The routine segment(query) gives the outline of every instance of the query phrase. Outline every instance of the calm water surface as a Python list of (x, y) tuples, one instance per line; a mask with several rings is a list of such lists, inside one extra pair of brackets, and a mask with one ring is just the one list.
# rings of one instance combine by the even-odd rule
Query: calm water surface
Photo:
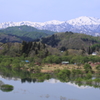
[(82, 86), (80, 87), (75, 84), (71, 84), (70, 82), (66, 83), (63, 83), (58, 80), (54, 79), (47, 80), (43, 82), (38, 82), (32, 83), (34, 82), (29, 83), (27, 82), (23, 83), (22, 84), (20, 78), (19, 80), (15, 80), (11, 79), (12, 80), (5, 79), (1, 77), (0, 76), (0, 80), (4, 82), (5, 84), (9, 84), (14, 86), (14, 90), (10, 92), (4, 92), (0, 90), (0, 100), (100, 100), (100, 90), (99, 88), (95, 88), (87, 86)]

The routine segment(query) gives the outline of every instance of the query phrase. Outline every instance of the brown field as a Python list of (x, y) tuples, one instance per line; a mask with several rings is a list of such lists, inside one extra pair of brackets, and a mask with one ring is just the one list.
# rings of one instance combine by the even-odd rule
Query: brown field
[[(46, 65), (41, 65), (43, 66), (41, 72), (53, 72), (54, 70), (61, 69), (66, 69), (70, 70), (75, 69), (83, 70), (84, 71), (83, 65), (77, 66), (79, 65), (70, 64), (64, 65), (66, 64), (44, 64)], [(93, 71), (97, 71), (95, 68), (95, 66), (93, 66), (92, 69)]]
[[(71, 71), (73, 69), (78, 70), (76, 69), (84, 71), (84, 70), (83, 66), (85, 65), (81, 65), (69, 64), (42, 64), (41, 67), (42, 65), (41, 72), (44, 73), (49, 73), (53, 72), (58, 69), (63, 70), (63, 69), (67, 69)], [(26, 66), (25, 69), (30, 72), (31, 71), (34, 70), (34, 67), (28, 67), (28, 64), (24, 65)], [(92, 68), (93, 71), (96, 72), (97, 72), (96, 67), (98, 65), (92, 65), (90, 64)], [(24, 69), (22, 68), (21, 68), (22, 70)], [(40, 65), (35, 65), (38, 66)], [(33, 72), (34, 72), (35, 71), (33, 71)]]

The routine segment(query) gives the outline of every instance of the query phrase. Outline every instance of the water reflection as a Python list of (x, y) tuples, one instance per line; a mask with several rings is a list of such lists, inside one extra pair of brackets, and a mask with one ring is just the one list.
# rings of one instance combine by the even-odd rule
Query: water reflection
[[(26, 82), (30, 83), (43, 82), (56, 83), (60, 83), (63, 81), (61, 80), (58, 78), (59, 79), (53, 78), (52, 77), (50, 74), (44, 74), (40, 73), (38, 74), (33, 74), (33, 77), (30, 73), (27, 77), (28, 78), (21, 78), (21, 79), (17, 77), (9, 77), (2, 75), (0, 75), (0, 78), (3, 78), (7, 80), (21, 81), (21, 83), (26, 83)], [(88, 88), (92, 87), (96, 88), (100, 88), (100, 80), (99, 82), (100, 79), (97, 78), (97, 80), (95, 76), (95, 78), (93, 76), (92, 80), (82, 80), (81, 76), (80, 78), (75, 76), (76, 77), (71, 77), (67, 78), (67, 82), (66, 80), (62, 82), (65, 83), (66, 83), (66, 84), (74, 86), (78, 88)], [(2, 83), (3, 84), (5, 83), (0, 82), (0, 85)], [(95, 80), (96, 81), (92, 81), (94, 78)], [(34, 78), (29, 78), (31, 76)]]
[[(78, 85), (73, 82), (74, 83), (68, 82), (65, 83), (68, 85), (69, 85), (82, 89), (89, 88), (93, 88), (89, 86), (84, 86), (84, 84), (81, 86)], [(57, 83), (61, 83), (60, 80), (55, 79), (51, 78), (53, 79), (45, 80), (45, 82), (54, 83), (52, 84)]]
[(91, 88), (93, 87), (87, 86), (83, 86), (85, 85), (80, 86), (74, 83), (68, 82), (69, 83), (65, 83), (67, 84), (81, 89)]
[[(52, 78), (47, 80), (46, 78), (44, 82), (38, 82), (38, 79), (25, 78), (24, 77), (25, 82), (22, 82), (23, 78), (22, 80), (16, 80), (13, 78), (9, 80), (8, 78), (0, 78), (0, 79), (3, 83), (7, 83), (12, 85), (14, 86), (14, 90), (6, 94), (8, 96), (5, 96), (5, 93), (1, 91), (0, 90), (1, 99), (4, 100), (8, 100), (6, 99), (13, 100), (11, 99), (17, 100), (21, 100), (19, 99), (24, 100), (100, 100), (100, 95), (99, 97), (100, 90), (98, 89), (92, 88), (94, 87), (90, 88), (89, 86), (83, 84), (83, 86), (78, 86), (78, 84), (74, 82), (61, 82), (60, 80)], [(29, 80), (31, 79), (31, 81)], [(95, 94), (95, 98), (94, 96)]]
[(45, 81), (45, 82), (54, 83), (59, 83), (61, 81), (53, 78), (52, 79), (46, 80)]
[(0, 90), (4, 92), (11, 92), (13, 90), (13, 86), (12, 85), (4, 84), (5, 83), (0, 80)]
[(3, 83), (0, 79), (0, 88), (3, 84), (4, 86), (4, 81)]
[(23, 78), (25, 79), (21, 79), (22, 84), (23, 83), (27, 82), (31, 83), (32, 81), (33, 83), (37, 82), (37, 79), (33, 78), (35, 79), (27, 78)]
[(38, 100), (100, 100), (100, 79), (98, 78), (87, 79), (84, 77), (85, 75), (78, 73), (80, 74), (74, 74), (76, 75), (71, 74), (66, 76), (66, 73), (58, 72), (61, 74), (55, 73), (50, 74), (44, 73), (30, 73), (25, 71), (19, 70), (20, 71), (10, 70), (9, 68), (7, 69), (1, 69), (0, 71), (1, 77), (0, 75), (1, 84), (10, 84), (14, 86), (14, 90), (7, 93), (8, 92), (4, 92), (0, 91), (0, 98), (3, 100)]

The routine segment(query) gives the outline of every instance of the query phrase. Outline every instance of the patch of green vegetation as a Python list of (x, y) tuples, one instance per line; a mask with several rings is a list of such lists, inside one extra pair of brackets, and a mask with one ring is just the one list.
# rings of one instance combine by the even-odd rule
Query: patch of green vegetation
[(15, 88), (11, 85), (5, 84), (0, 87), (3, 92), (9, 92), (13, 90)]

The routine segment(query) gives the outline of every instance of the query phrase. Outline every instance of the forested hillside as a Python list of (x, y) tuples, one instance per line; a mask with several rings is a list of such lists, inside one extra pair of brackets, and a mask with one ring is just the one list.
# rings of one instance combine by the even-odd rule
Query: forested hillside
[(17, 37), (18, 36), (10, 35), (11, 34), (7, 35), (9, 34), (0, 33), (0, 42), (4, 43), (11, 42), (21, 42), (22, 41), (21, 38)]
[[(99, 52), (100, 50), (100, 37), (94, 37), (89, 35), (83, 34), (73, 33), (73, 32), (57, 33), (53, 34), (53, 32), (44, 31), (40, 30), (42, 31), (36, 29), (32, 27), (27, 26), (23, 26), (19, 27), (20, 26), (16, 27), (13, 27), (2, 30), (0, 30), (0, 41), (3, 43), (20, 42), (22, 43), (23, 40), (27, 42), (25, 43), (35, 42), (39, 42), (47, 45), (47, 49), (49, 50), (50, 49), (50, 51), (52, 54), (52, 49), (51, 51), (50, 47), (51, 49), (53, 46), (53, 52), (55, 52), (54, 47), (56, 49), (56, 51), (58, 50), (57, 54), (60, 51), (67, 51), (71, 50), (69, 51), (74, 52), (81, 54), (84, 53), (91, 54), (91, 53), (96, 51)], [(29, 53), (32, 52), (32, 48), (31, 48)], [(72, 50), (76, 50), (79, 52), (74, 51), (70, 51)], [(28, 44), (25, 46), (27, 47), (27, 45), (31, 45), (29, 44)], [(27, 48), (28, 50), (29, 48), (29, 47)]]
[(39, 39), (43, 37), (48, 36), (52, 34), (54, 34), (54, 32), (45, 30), (39, 30), (30, 26), (27, 26), (26, 25), (22, 26), (11, 27), (4, 29), (0, 30), (1, 35), (2, 33), (1, 37), (0, 35), (1, 39), (0, 41), (3, 42), (7, 42), (8, 40), (12, 42), (18, 41), (19, 42), (24, 41), (22, 40), (27, 41), (34, 41), (35, 39)]
[(74, 33), (70, 32), (67, 32), (63, 33), (57, 33), (51, 36), (45, 37), (47, 38), (42, 38), (42, 41), (40, 42), (45, 43), (52, 46), (53, 47), (58, 48), (60, 50), (64, 51), (68, 49), (72, 49), (81, 50), (79, 49), (83, 50), (84, 48), (85, 51), (89, 51), (89, 48), (95, 44), (100, 44), (100, 37), (94, 37), (89, 35), (83, 34)]

